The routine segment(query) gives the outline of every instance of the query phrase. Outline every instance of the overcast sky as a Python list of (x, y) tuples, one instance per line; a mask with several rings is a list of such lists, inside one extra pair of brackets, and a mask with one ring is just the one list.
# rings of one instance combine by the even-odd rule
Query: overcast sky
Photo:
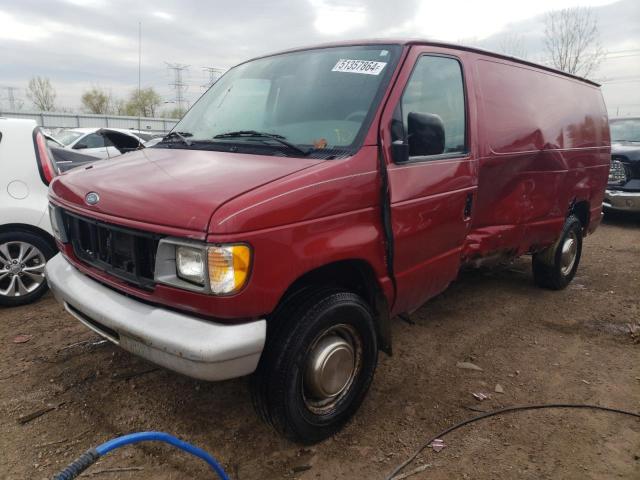
[[(49, 77), (58, 93), (57, 106), (79, 109), (81, 92), (94, 85), (110, 90), (115, 97), (124, 97), (137, 86), (138, 64), (138, 22), (142, 22), (142, 87), (153, 86), (167, 102), (175, 98), (170, 84), (173, 80), (165, 62), (190, 65), (183, 78), (189, 85), (186, 95), (190, 101), (198, 99), (208, 78), (202, 67), (227, 68), (245, 59), (261, 54), (302, 45), (338, 40), (377, 37), (418, 37), (476, 44), (488, 49), (498, 49), (504, 37), (517, 38), (529, 60), (546, 62), (543, 41), (543, 15), (551, 9), (575, 6), (592, 6), (598, 18), (603, 46), (610, 55), (593, 77), (604, 83), (603, 91), (611, 114), (640, 114), (640, 0), (540, 0), (526, 1), (504, 0), (461, 1), (391, 0), (261, 0), (233, 1), (157, 0), (144, 2), (131, 0), (0, 0), (0, 86), (17, 86), (16, 96), (25, 101), (24, 110), (33, 108), (24, 97), (24, 90), (30, 77), (37, 75)], [(0, 89), (0, 107), (8, 108), (6, 89)]]

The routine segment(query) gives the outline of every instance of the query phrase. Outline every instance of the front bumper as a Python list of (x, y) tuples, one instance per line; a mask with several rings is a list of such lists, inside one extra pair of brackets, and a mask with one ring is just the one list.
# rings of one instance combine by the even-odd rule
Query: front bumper
[(630, 192), (615, 190), (609, 190), (607, 189), (604, 197), (603, 206), (608, 209), (633, 212), (640, 212), (640, 192)]
[(188, 376), (205, 380), (221, 380), (251, 374), (256, 368), (266, 339), (266, 320), (261, 320), (235, 325), (226, 325), (205, 320), (144, 303), (119, 293), (82, 274), (65, 259), (62, 254), (58, 254), (46, 264), (46, 276), (48, 283), (57, 300), (64, 305), (65, 309), (87, 327), (128, 351), (157, 364)]

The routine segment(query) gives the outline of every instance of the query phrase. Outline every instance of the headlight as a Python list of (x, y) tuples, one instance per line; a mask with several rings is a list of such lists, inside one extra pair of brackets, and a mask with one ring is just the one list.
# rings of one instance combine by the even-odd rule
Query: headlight
[(176, 246), (176, 269), (179, 277), (187, 281), (201, 285), (204, 285), (206, 278), (205, 257), (203, 249), (185, 246)]
[(612, 160), (611, 163), (608, 181), (610, 183), (616, 183), (621, 184), (627, 181), (627, 177), (626, 170), (624, 165), (621, 161), (617, 160)]
[(249, 246), (245, 244), (231, 244), (211, 245), (175, 238), (163, 238), (159, 243), (156, 256), (155, 271), (155, 282), (166, 284), (187, 290), (218, 295), (225, 295), (232, 294), (240, 290), (245, 284), (250, 273), (252, 252)]
[(49, 216), (53, 234), (55, 238), (59, 241), (63, 243), (67, 243), (68, 241), (62, 218), (62, 211), (58, 208), (51, 204), (49, 204)]
[(208, 247), (208, 264), (210, 287), (213, 294), (229, 294), (240, 290), (245, 283), (249, 273), (251, 252), (247, 245), (224, 245)]

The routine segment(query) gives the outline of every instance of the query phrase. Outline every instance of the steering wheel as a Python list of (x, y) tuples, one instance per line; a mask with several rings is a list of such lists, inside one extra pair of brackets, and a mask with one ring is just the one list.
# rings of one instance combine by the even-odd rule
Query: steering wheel
[(355, 121), (360, 116), (362, 121), (366, 117), (367, 113), (366, 111), (356, 111), (351, 113), (344, 118), (345, 121)]

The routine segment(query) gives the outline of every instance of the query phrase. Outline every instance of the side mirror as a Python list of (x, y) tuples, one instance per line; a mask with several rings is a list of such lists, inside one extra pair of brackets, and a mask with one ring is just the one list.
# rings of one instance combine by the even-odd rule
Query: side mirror
[(74, 145), (73, 149), (84, 149), (88, 148), (86, 144), (82, 143), (78, 143)]
[(445, 137), (444, 126), (442, 120), (438, 115), (410, 112), (408, 115), (408, 154), (410, 157), (415, 156), (436, 155), (444, 153)]
[[(404, 128), (401, 120), (394, 118), (390, 124), (392, 140), (391, 149), (392, 156), (395, 163), (403, 163), (409, 161), (409, 148), (404, 139)], [(398, 111), (398, 117), (400, 114)]]

